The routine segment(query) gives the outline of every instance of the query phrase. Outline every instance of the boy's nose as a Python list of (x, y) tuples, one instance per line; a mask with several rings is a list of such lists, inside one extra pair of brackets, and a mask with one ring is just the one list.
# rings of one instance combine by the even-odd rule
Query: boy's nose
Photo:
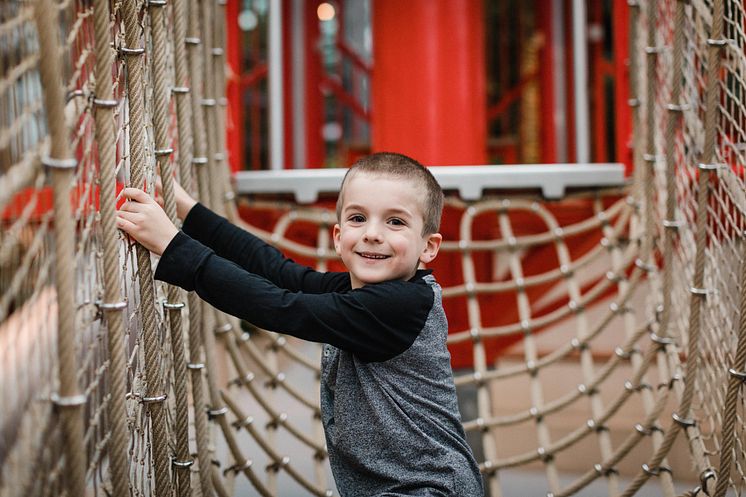
[(382, 239), (382, 237), (379, 229), (371, 224), (367, 228), (363, 236), (365, 242), (380, 242)]

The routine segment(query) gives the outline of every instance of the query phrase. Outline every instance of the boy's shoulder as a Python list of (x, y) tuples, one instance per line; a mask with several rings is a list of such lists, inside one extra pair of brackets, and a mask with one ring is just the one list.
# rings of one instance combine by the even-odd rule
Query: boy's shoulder
[(395, 313), (427, 313), (434, 303), (434, 289), (437, 285), (434, 278), (431, 274), (431, 270), (418, 270), (414, 277), (408, 280), (393, 280), (367, 285), (351, 291), (353, 295), (367, 306), (372, 311), (390, 314)]

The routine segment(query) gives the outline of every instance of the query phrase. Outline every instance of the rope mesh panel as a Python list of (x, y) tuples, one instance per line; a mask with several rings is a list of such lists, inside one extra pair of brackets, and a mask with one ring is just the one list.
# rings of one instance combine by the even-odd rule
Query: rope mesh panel
[[(332, 209), (253, 199), (237, 205), (231, 201), (225, 147), (224, 5), (221, 1), (115, 2), (98, 18), (91, 1), (64, 0), (47, 9), (62, 41), (50, 49), (41, 45), (32, 2), (10, 1), (0, 7), (0, 481), (0, 497), (75, 494), (77, 473), (88, 495), (334, 495), (318, 405), (320, 348), (243, 323), (150, 280), (151, 261), (108, 224), (122, 185), (152, 186), (157, 167), (170, 180), (173, 174), (205, 202), (296, 259), (323, 270), (340, 268), (328, 236), (335, 221)], [(467, 203), (449, 196), (445, 215), (456, 228), (446, 236), (435, 266), (452, 324), (449, 337), (464, 423), (492, 496), (511, 495), (517, 468), (531, 473), (551, 495), (743, 495), (746, 487), (746, 426), (743, 376), (746, 369), (746, 262), (743, 238), (746, 228), (746, 25), (746, 12), (740, 1), (629, 2), (635, 176), (629, 190), (587, 190), (550, 203), (526, 194), (489, 197)], [(67, 163), (41, 159), (62, 159), (47, 122), (53, 115), (44, 97), (60, 87), (42, 84), (42, 60), (59, 59), (65, 123), (56, 125), (77, 165), (66, 169), (71, 189), (67, 230), (53, 207), (53, 180)], [(60, 344), (65, 316), (71, 316), (73, 360)], [(58, 262), (56, 252), (65, 236), (71, 237), (72, 254)], [(60, 265), (72, 269), (70, 288), (61, 293)], [(170, 183), (163, 182), (168, 211), (172, 214)], [(236, 217), (237, 206), (249, 215), (250, 225)], [(66, 443), (80, 421), (82, 428), (72, 444)], [(62, 386), (77, 385), (83, 398)]]

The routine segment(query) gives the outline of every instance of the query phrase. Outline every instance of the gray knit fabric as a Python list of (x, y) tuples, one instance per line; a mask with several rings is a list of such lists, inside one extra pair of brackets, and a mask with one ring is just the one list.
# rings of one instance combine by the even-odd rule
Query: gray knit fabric
[(476, 497), (483, 495), (482, 483), (477, 464), (466, 441), (461, 423), (446, 341), (448, 327), (442, 304), (441, 289), (431, 274), (423, 278), (433, 288), (434, 302), (424, 328), (409, 349), (388, 361), (365, 363), (352, 354), (328, 345), (323, 347), (321, 389), (321, 409), (332, 471), (340, 494), (344, 497), (443, 496)]

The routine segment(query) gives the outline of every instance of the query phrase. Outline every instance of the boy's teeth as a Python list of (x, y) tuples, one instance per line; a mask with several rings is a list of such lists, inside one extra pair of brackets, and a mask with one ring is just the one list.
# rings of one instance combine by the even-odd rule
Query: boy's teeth
[(367, 258), (378, 259), (383, 259), (387, 257), (384, 255), (373, 254), (367, 253), (363, 253), (362, 255)]

